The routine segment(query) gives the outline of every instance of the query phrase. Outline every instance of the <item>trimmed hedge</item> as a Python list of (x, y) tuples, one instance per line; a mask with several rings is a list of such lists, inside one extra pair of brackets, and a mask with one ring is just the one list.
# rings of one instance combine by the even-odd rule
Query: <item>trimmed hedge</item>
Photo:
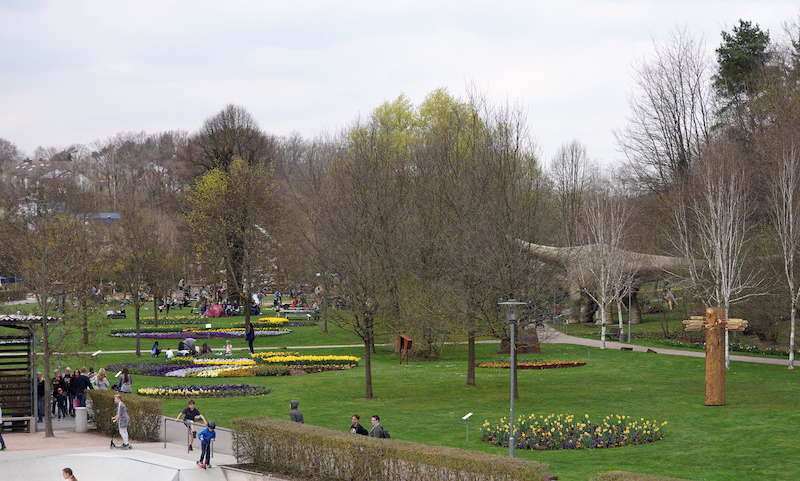
[(654, 475), (617, 471), (601, 473), (593, 477), (590, 481), (688, 481), (683, 479), (665, 477)]
[[(126, 405), (130, 419), (128, 430), (131, 439), (142, 441), (156, 441), (160, 439), (161, 416), (163, 415), (162, 402), (157, 399), (147, 398), (132, 394), (123, 394), (123, 399)], [(88, 393), (92, 401), (95, 420), (97, 431), (112, 436), (112, 431), (116, 432), (116, 424), (110, 420), (116, 413), (116, 405), (113, 398), (118, 392), (110, 390), (90, 390)]]
[(548, 466), (544, 464), (485, 453), (438, 446), (431, 446), (392, 439), (377, 439), (279, 419), (246, 418), (234, 420), (234, 451), (240, 462), (248, 461), (265, 470), (323, 481), (499, 481), (548, 480)]

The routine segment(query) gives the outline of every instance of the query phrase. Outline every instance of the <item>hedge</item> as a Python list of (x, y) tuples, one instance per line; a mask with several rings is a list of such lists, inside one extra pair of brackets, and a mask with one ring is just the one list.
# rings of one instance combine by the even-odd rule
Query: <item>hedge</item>
[(247, 418), (234, 420), (234, 451), (240, 462), (249, 461), (264, 470), (323, 481), (501, 481), (548, 480), (549, 465), (496, 455), (447, 447), (431, 446), (392, 439), (377, 439), (279, 419)]
[(591, 481), (688, 481), (683, 479), (665, 477), (654, 475), (617, 471), (601, 473), (592, 478)]
[[(131, 394), (123, 394), (123, 399), (126, 405), (130, 419), (128, 430), (131, 439), (142, 441), (158, 441), (160, 437), (161, 418), (163, 411), (161, 401), (157, 399), (147, 398)], [(116, 424), (110, 420), (116, 413), (116, 405), (113, 398), (118, 392), (110, 390), (90, 390), (88, 393), (92, 401), (95, 420), (97, 431), (111, 436), (112, 432), (116, 433)]]

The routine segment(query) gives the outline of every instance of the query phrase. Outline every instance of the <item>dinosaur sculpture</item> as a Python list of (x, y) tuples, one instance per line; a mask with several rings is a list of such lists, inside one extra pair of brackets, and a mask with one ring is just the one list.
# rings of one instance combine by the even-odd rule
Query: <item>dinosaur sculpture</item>
[[(559, 247), (540, 245), (517, 239), (518, 243), (526, 250), (541, 261), (560, 266), (564, 269), (565, 288), (568, 292), (579, 322), (590, 322), (597, 308), (593, 301), (588, 297), (580, 286), (570, 279), (575, 277), (566, 275), (567, 270), (573, 268), (580, 268), (580, 259), (590, 256), (599, 249), (598, 244), (567, 247)], [(611, 248), (612, 252), (616, 251), (624, 265), (625, 270), (634, 273), (634, 279), (630, 294), (630, 315), (631, 323), (636, 324), (641, 321), (641, 310), (638, 300), (638, 291), (643, 282), (658, 279), (668, 272), (676, 272), (686, 267), (686, 260), (680, 257), (667, 256), (648, 254)]]

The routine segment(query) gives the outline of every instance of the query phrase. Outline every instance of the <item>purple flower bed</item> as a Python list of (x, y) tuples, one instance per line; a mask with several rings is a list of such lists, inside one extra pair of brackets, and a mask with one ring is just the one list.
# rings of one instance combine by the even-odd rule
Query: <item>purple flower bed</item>
[[(111, 334), (112, 337), (122, 337), (156, 339), (183, 339), (187, 337), (194, 337), (198, 339), (209, 338), (233, 338), (244, 337), (244, 331), (238, 331), (234, 332), (210, 332), (206, 333), (200, 332), (157, 333), (145, 333), (137, 334), (132, 332)], [(283, 335), (291, 333), (291, 330), (256, 330), (254, 334), (258, 337)]]

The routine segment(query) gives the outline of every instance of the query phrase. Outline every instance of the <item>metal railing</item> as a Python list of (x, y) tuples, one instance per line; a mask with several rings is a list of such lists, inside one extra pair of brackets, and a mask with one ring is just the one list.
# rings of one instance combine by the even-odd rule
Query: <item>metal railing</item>
[[(206, 428), (205, 424), (163, 416), (163, 429), (162, 433), (164, 448), (174, 439), (176, 442), (187, 443), (187, 430), (195, 430), (198, 432)], [(229, 429), (217, 426), (215, 430), (217, 436), (212, 441), (210, 446), (211, 450), (210, 458), (213, 458), (216, 450), (224, 454), (234, 455), (233, 446), (233, 431)]]

